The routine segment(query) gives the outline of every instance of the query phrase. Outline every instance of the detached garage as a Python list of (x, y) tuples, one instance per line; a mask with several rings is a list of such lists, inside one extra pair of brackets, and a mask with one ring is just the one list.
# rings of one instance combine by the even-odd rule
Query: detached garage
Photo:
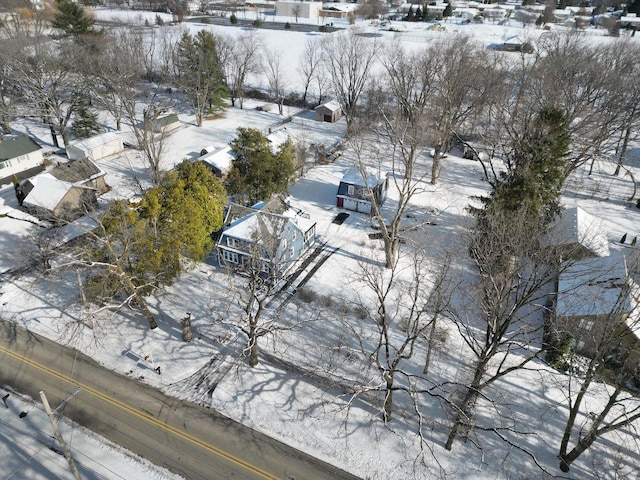
[(328, 122), (333, 123), (337, 121), (341, 118), (342, 114), (342, 110), (340, 105), (337, 101), (333, 100), (316, 107), (315, 109), (316, 119), (318, 121)]
[(92, 161), (96, 161), (106, 157), (120, 153), (124, 151), (123, 141), (119, 133), (113, 132), (108, 132), (87, 139), (71, 143), (66, 149), (67, 155), (70, 160), (78, 160), (86, 158)]
[(375, 200), (378, 205), (382, 205), (386, 198), (389, 185), (388, 176), (379, 177), (371, 173), (367, 173), (363, 174), (359, 169), (355, 168), (348, 171), (344, 176), (339, 184), (337, 196), (337, 206), (345, 209), (368, 214), (372, 214), (372, 200)]

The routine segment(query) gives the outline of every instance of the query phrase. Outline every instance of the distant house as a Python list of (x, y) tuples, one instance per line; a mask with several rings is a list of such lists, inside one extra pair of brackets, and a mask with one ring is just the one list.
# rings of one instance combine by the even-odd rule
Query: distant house
[[(640, 289), (628, 274), (624, 255), (619, 253), (610, 256), (589, 258), (578, 261), (567, 268), (559, 275), (554, 328), (556, 336), (568, 336), (574, 339), (574, 349), (586, 356), (593, 356), (597, 349), (601, 351), (604, 344), (608, 355), (624, 354), (624, 367), (635, 371), (640, 365), (640, 316), (638, 310), (638, 304)], [(606, 344), (602, 338), (607, 338)]]
[(338, 187), (337, 198), (337, 206), (358, 212), (372, 214), (372, 201), (374, 198), (378, 205), (382, 204), (386, 198), (389, 185), (388, 175), (381, 177), (369, 172), (363, 173), (359, 169), (355, 168), (348, 171), (343, 177)]
[(340, 105), (337, 101), (333, 100), (320, 105), (315, 108), (315, 117), (317, 121), (330, 122), (332, 123), (337, 121), (341, 118), (342, 114), (342, 110)]
[(230, 146), (227, 146), (222, 148), (208, 147), (201, 151), (201, 156), (196, 160), (204, 163), (213, 171), (216, 176), (222, 180), (225, 180), (231, 169), (233, 160), (235, 158), (232, 150)]
[(122, 138), (120, 134), (116, 132), (108, 132), (85, 139), (73, 142), (66, 147), (67, 157), (72, 160), (88, 159), (95, 162), (109, 156), (124, 152), (124, 147)]
[(604, 257), (609, 255), (609, 247), (607, 235), (599, 221), (580, 207), (573, 207), (564, 210), (554, 222), (543, 240), (544, 244), (553, 250), (561, 261), (582, 259), (592, 257)]
[(253, 269), (268, 277), (279, 279), (314, 245), (316, 237), (316, 224), (305, 216), (301, 211), (290, 206), (286, 199), (276, 195), (269, 203), (248, 207), (231, 204), (227, 210), (224, 227), (216, 246), (220, 263), (241, 272)]
[(27, 135), (20, 135), (12, 138), (6, 138), (0, 142), (0, 179), (10, 179), (12, 175), (16, 175), (33, 169), (38, 170), (44, 170), (42, 148), (32, 138)]
[(104, 178), (106, 173), (87, 159), (82, 159), (59, 166), (49, 172), (38, 175), (24, 182), (20, 188), (21, 204), (34, 215), (40, 218), (58, 223), (62, 221), (71, 221), (96, 208), (98, 196), (109, 190)]
[(308, 1), (298, 1), (278, 0), (275, 4), (275, 16), (282, 16), (311, 19), (311, 18), (319, 18), (319, 13), (323, 6), (322, 2)]

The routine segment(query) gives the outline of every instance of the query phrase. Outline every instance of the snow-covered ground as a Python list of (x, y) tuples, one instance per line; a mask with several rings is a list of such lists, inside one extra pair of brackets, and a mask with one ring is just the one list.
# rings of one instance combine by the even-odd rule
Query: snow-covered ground
[[(297, 327), (262, 340), (261, 351), (283, 360), (277, 364), (266, 358), (253, 370), (233, 355), (242, 339), (229, 321), (237, 312), (231, 288), (235, 280), (211, 264), (203, 263), (184, 273), (175, 284), (147, 299), (158, 319), (159, 328), (149, 332), (141, 316), (104, 313), (94, 319), (95, 328), (68, 329), (86, 318), (87, 312), (77, 305), (77, 278), (58, 277), (6, 279), (1, 285), (0, 316), (80, 350), (122, 374), (139, 374), (137, 363), (119, 352), (147, 353), (162, 370), (162, 375), (145, 376), (145, 382), (177, 396), (208, 405), (228, 416), (366, 479), (440, 478), (463, 479), (512, 478), (545, 478), (542, 468), (559, 475), (556, 456), (566, 412), (562, 388), (568, 379), (539, 361), (532, 370), (504, 377), (492, 390), (505, 406), (497, 412), (482, 410), (477, 413), (501, 426), (513, 422), (528, 433), (520, 439), (535, 459), (486, 433), (478, 433), (479, 447), (470, 442), (456, 444), (451, 452), (442, 448), (451, 423), (437, 400), (426, 396), (419, 400), (424, 414), (425, 444), (414, 435), (416, 421), (408, 402), (398, 394), (396, 415), (388, 427), (379, 420), (378, 410), (363, 402), (347, 403), (349, 398), (311, 373), (317, 360), (330, 358), (341, 372), (354, 367), (346, 347), (351, 341), (342, 321), (352, 315), (347, 307), (359, 292), (356, 280), (359, 263), (381, 257), (380, 241), (370, 239), (370, 218), (353, 212), (341, 226), (331, 223), (337, 213), (335, 195), (340, 178), (353, 165), (353, 155), (348, 148), (336, 162), (313, 167), (291, 187), (292, 203), (310, 214), (317, 223), (320, 240), (338, 248), (304, 287), (315, 294), (316, 302), (292, 301), (285, 314)], [(487, 191), (479, 164), (452, 154), (445, 161), (439, 185), (426, 184), (411, 206), (414, 222), (429, 222), (424, 236), (435, 250), (458, 245), (470, 220), (465, 210), (471, 198)], [(610, 176), (612, 165), (597, 165), (591, 177), (580, 171), (570, 178), (564, 200), (566, 206), (579, 205), (600, 219), (614, 249), (623, 233), (640, 234), (640, 211), (625, 201), (633, 187), (627, 178)], [(274, 108), (269, 112), (255, 110), (264, 102), (248, 101), (244, 110), (229, 108), (220, 119), (206, 121), (201, 129), (195, 126), (191, 114), (179, 114), (184, 125), (171, 135), (164, 163), (165, 169), (211, 144), (222, 146), (233, 138), (238, 125), (266, 129), (281, 121)], [(637, 471), (638, 437), (632, 430), (606, 436), (574, 464), (568, 478), (630, 478)], [(113, 189), (104, 199), (130, 195), (136, 191), (131, 178), (145, 174), (135, 150), (97, 163), (107, 172), (107, 182)], [(344, 136), (344, 120), (335, 124), (319, 123), (300, 115), (285, 126), (296, 141), (332, 146)], [(2, 245), (17, 245), (34, 224), (14, 219), (28, 217), (18, 208), (12, 186), (0, 189), (0, 214), (9, 214), (0, 220)], [(432, 374), (437, 381), (462, 378), (466, 353), (454, 331), (450, 331), (446, 346), (433, 359)], [(281, 45), (289, 63), (292, 86), (298, 83), (295, 66), (306, 35), (299, 33), (260, 31), (270, 45)], [(464, 30), (487, 44), (512, 33), (497, 26), (467, 25)], [(49, 454), (61, 462), (59, 473), (65, 468), (64, 459), (44, 447), (51, 441), (43, 436), (32, 447), (43, 468), (49, 467)], [(0, 475), (9, 476), (29, 455), (9, 446), (11, 462), (0, 461)], [(192, 343), (182, 343), (178, 322), (190, 310), (195, 334)], [(15, 404), (5, 412), (0, 404), (0, 419), (17, 417), (16, 412), (29, 409), (27, 419), (36, 418), (34, 404)], [(5, 248), (0, 261), (0, 272), (13, 266), (19, 256)], [(169, 478), (140, 464), (141, 476), (125, 478)], [(24, 434), (31, 437), (49, 431), (44, 421)], [(84, 453), (99, 465), (107, 462), (99, 451)], [(630, 156), (629, 168), (640, 176), (640, 158)], [(192, 379), (204, 373), (210, 383), (202, 387)], [(27, 127), (46, 143), (46, 130)], [(623, 476), (615, 477), (615, 463), (620, 457)], [(67, 426), (70, 438), (76, 438), (81, 429)], [(106, 18), (122, 13), (97, 11)], [(240, 28), (206, 26), (239, 32)], [(392, 206), (396, 193), (391, 191), (388, 206)], [(424, 169), (430, 168), (430, 159), (424, 156)], [(599, 402), (595, 390), (588, 402)], [(386, 31), (383, 38), (399, 38)]]

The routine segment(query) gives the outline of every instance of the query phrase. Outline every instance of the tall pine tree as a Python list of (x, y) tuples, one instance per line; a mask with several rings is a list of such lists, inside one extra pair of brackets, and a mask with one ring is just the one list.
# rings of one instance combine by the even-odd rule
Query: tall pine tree
[(227, 89), (224, 83), (224, 76), (218, 55), (215, 37), (209, 31), (201, 30), (194, 36), (187, 32), (184, 33), (176, 48), (175, 59), (179, 87), (185, 92), (194, 111), (197, 125), (201, 127), (205, 115), (222, 110), (224, 106), (223, 100), (227, 94)]
[(95, 20), (86, 14), (85, 10), (81, 6), (74, 2), (67, 0), (58, 0), (56, 5), (57, 11), (54, 15), (51, 23), (52, 27), (62, 30), (67, 35), (76, 37), (84, 35), (94, 34), (98, 33), (94, 28)]

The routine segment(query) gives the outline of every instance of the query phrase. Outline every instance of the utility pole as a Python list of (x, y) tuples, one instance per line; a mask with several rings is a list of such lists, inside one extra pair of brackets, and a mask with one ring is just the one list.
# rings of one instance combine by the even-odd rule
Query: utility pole
[(44, 392), (40, 391), (39, 393), (42, 401), (55, 433), (64, 455), (70, 467), (71, 471), (74, 476), (75, 480), (82, 480), (81, 477), (73, 460), (69, 448), (63, 438), (58, 426), (57, 420), (49, 405), (48, 401)]

